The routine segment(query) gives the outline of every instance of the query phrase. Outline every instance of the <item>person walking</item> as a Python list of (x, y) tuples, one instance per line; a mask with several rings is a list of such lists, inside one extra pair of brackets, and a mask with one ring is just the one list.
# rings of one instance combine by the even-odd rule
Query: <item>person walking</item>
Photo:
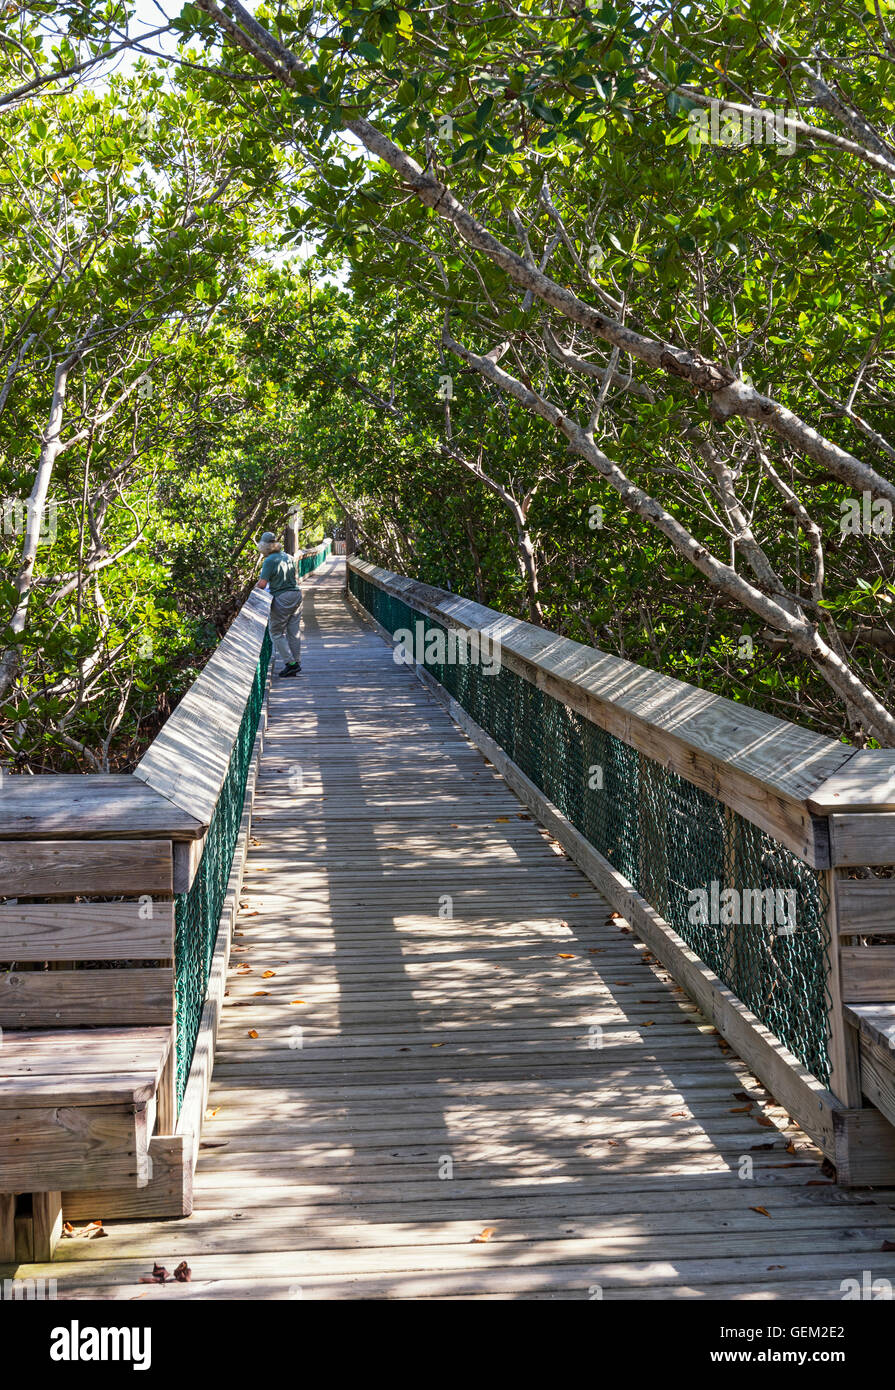
[(263, 533), (256, 545), (264, 558), (256, 588), (270, 590), (271, 598), (268, 626), (274, 649), (284, 664), (278, 675), (287, 678), (296, 676), (301, 670), (301, 634), (302, 596), (295, 559), (283, 549), (272, 532)]

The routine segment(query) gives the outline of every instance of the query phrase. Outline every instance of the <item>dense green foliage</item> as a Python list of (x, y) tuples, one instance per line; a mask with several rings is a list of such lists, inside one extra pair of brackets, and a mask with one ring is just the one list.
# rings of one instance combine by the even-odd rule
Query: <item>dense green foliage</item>
[(0, 266), (0, 466), (4, 496), (24, 503), (41, 475), (61, 367), (69, 374), (47, 496), (56, 540), (41, 547), (23, 600), (22, 535), (3, 534), (6, 610), (27, 615), (5, 633), (4, 755), (30, 766), (124, 766), (165, 713), (237, 606), (253, 571), (252, 536), (302, 501), (308, 542), (346, 513), (368, 558), (856, 742), (895, 742), (892, 536), (895, 100), (887, 75), (895, 49), (888, 3), (847, 4), (821, 14), (793, 0), (635, 5), (356, 3), (201, 4), (170, 8), (171, 32), (143, 40), (121, 72), (102, 54), (136, 34), (128, 4), (18, 5), (0, 21), (0, 212), (5, 250)]

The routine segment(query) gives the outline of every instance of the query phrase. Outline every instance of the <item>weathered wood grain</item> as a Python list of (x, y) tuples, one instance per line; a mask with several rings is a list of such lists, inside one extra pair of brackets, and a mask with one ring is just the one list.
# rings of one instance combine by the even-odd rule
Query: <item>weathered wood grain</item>
[(0, 905), (0, 961), (148, 960), (156, 957), (169, 959), (173, 956), (174, 904), (166, 901), (145, 903), (133, 902)]
[(61, 838), (117, 840), (124, 838), (140, 840), (148, 837), (188, 839), (201, 835), (206, 828), (196, 816), (175, 805), (166, 797), (129, 774), (48, 774), (33, 776), (4, 776), (0, 789), (0, 840), (57, 839)]
[(836, 883), (837, 925), (839, 934), (844, 936), (859, 935), (895, 935), (895, 880), (852, 880), (839, 878)]
[(168, 967), (94, 971), (90, 970), (0, 972), (0, 1027), (10, 1028), (65, 1027), (108, 1025), (159, 1025), (172, 1023), (174, 1010), (174, 978), (172, 969)]
[(895, 864), (895, 813), (882, 811), (872, 814), (831, 814), (829, 818), (832, 863), (841, 867), (887, 865)]
[(840, 962), (842, 997), (845, 1003), (891, 1002), (895, 997), (895, 945), (844, 947), (840, 951)]
[(0, 839), (0, 896), (107, 895), (171, 894), (172, 888), (172, 846), (169, 840), (80, 841), (76, 840), (9, 842)]

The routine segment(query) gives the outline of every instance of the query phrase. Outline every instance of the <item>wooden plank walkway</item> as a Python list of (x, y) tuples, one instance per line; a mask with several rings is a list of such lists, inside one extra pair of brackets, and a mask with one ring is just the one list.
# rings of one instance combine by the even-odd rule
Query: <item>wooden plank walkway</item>
[[(820, 1156), (513, 795), (427, 692), (346, 604), (343, 562), (335, 559), (306, 581), (306, 654), (300, 679), (274, 683), (247, 876), (191, 1219), (109, 1223), (107, 1239), (63, 1241), (56, 1265), (20, 1271), (54, 1275), (60, 1298), (705, 1298), (780, 1297), (841, 1299), (843, 1278), (895, 1277), (895, 1256), (880, 1251), (895, 1235), (895, 1213), (886, 1196), (838, 1190), (819, 1168)], [(193, 1270), (191, 1284), (139, 1285), (157, 1259), (171, 1270), (184, 1258)]]

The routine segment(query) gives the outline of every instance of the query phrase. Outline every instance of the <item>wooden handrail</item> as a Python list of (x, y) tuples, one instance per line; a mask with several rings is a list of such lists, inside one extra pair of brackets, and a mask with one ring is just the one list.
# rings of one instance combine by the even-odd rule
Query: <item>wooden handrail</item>
[(253, 687), (267, 623), (270, 600), (266, 594), (254, 589), (200, 674), (166, 722), (135, 769), (134, 776), (207, 827), (217, 804), (247, 703)]
[[(602, 728), (715, 797), (819, 869), (831, 863), (827, 819), (827, 789), (848, 788), (847, 766), (853, 758), (871, 756), (820, 734), (590, 646), (563, 637), (452, 594), (397, 575), (352, 557), (347, 564), (358, 575), (445, 626), (459, 628), (499, 644), (502, 663)], [(847, 809), (844, 793), (835, 808)], [(895, 755), (880, 753), (887, 765)]]

